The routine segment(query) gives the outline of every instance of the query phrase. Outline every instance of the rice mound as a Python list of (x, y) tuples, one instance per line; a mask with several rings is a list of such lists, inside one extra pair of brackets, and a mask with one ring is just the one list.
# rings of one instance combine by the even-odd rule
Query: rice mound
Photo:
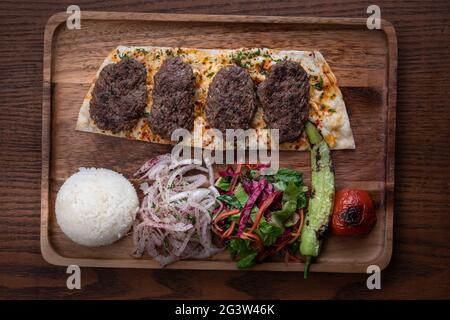
[(139, 201), (135, 190), (131, 183), (119, 173), (104, 168), (80, 168), (78, 172), (67, 179), (58, 192), (55, 206), (57, 222), (64, 233), (72, 240), (81, 245), (92, 247), (103, 246), (113, 243), (127, 233), (134, 221), (139, 205)]

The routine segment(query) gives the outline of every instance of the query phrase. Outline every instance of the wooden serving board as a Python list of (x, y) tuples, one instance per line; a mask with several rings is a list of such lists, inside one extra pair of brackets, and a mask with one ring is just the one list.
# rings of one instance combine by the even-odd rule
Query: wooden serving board
[[(42, 147), (41, 232), (41, 250), (44, 258), (51, 264), (99, 267), (159, 268), (158, 264), (149, 258), (133, 259), (130, 255), (132, 248), (132, 237), (126, 237), (110, 246), (98, 248), (85, 248), (74, 243), (63, 234), (56, 222), (54, 208), (56, 194), (63, 182), (80, 167), (104, 167), (120, 172), (129, 177), (144, 162), (155, 155), (170, 152), (170, 146), (128, 140), (76, 131), (75, 126), (80, 106), (98, 67), (109, 52), (118, 45), (218, 48), (263, 47), (299, 50), (319, 50), (330, 65), (337, 78), (345, 100), (356, 144), (356, 150), (333, 151), (337, 188), (347, 187), (367, 189), (374, 199), (378, 221), (372, 233), (359, 237), (339, 237), (331, 235), (325, 241), (321, 255), (312, 266), (311, 272), (366, 272), (367, 266), (375, 264), (382, 269), (388, 265), (392, 250), (396, 88), (397, 45), (395, 31), (390, 23), (382, 21), (382, 30), (368, 30), (364, 19), (284, 17), (182, 15), (134, 13), (82, 12), (81, 30), (66, 29), (66, 13), (59, 13), (50, 18), (45, 29)], [(204, 261), (190, 260), (177, 262), (167, 267), (173, 269), (237, 269), (226, 251)], [(310, 176), (309, 152), (284, 151), (280, 153), (281, 166), (288, 166), (303, 171), (308, 185)], [(256, 265), (250, 270), (303, 271), (303, 264), (272, 261)]]

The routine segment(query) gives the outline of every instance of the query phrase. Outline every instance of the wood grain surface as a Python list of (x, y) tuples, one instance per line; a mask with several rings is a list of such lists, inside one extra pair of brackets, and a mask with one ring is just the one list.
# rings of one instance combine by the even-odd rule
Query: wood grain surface
[[(379, 1), (383, 18), (393, 23), (397, 32), (399, 48), (397, 120), (394, 250), (390, 265), (382, 274), (382, 290), (370, 291), (365, 286), (365, 274), (312, 274), (309, 280), (303, 282), (301, 273), (289, 273), (234, 271), (201, 271), (106, 269), (82, 268), (82, 291), (67, 291), (65, 268), (51, 266), (42, 259), (39, 247), (41, 140), (41, 113), (43, 32), (47, 19), (56, 12), (65, 10), (69, 2), (29, 2), (3, 1), (0, 5), (1, 24), (0, 87), (0, 163), (3, 170), (0, 179), (0, 298), (163, 298), (212, 299), (233, 298), (237, 299), (260, 298), (288, 299), (359, 298), (450, 298), (450, 291), (449, 203), (448, 137), (450, 133), (448, 106), (449, 59), (447, 18), (449, 6), (446, 1), (414, 2)], [(143, 3), (139, 1), (88, 2), (78, 1), (83, 10), (97, 10), (184, 13), (364, 17), (368, 2), (342, 1), (339, 6), (323, 1), (288, 2), (240, 1), (160, 1)], [(64, 94), (64, 83), (59, 90)]]

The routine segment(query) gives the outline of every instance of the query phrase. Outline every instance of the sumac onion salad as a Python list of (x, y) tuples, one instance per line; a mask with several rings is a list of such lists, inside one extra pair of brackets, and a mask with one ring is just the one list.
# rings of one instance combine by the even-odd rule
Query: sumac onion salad
[(211, 212), (216, 203), (216, 198), (219, 194), (213, 185), (214, 179), (212, 166), (206, 162), (206, 167), (190, 159), (177, 161), (168, 154), (149, 159), (134, 175), (139, 178), (141, 191), (145, 194), (136, 218), (133, 232), (135, 249), (134, 256), (140, 257), (146, 252), (163, 266), (181, 259), (204, 259), (222, 250), (213, 245), (210, 232)]

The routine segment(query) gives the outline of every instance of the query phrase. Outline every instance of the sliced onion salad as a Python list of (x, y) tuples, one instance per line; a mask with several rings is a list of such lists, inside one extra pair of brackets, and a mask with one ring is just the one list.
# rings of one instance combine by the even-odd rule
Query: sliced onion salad
[(144, 194), (144, 198), (136, 219), (133, 234), (135, 248), (134, 255), (140, 257), (146, 252), (163, 266), (181, 259), (203, 259), (223, 250), (213, 245), (210, 231), (211, 213), (216, 204), (216, 198), (220, 194), (214, 186), (213, 168), (208, 160), (205, 166), (191, 159), (178, 161), (168, 154), (149, 159), (134, 175), (140, 179), (140, 188)]

